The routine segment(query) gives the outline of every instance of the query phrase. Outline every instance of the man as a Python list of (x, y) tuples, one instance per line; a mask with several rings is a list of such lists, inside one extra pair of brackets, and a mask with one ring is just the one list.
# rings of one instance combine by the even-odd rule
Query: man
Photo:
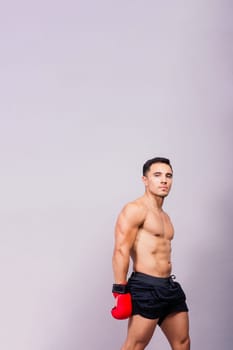
[[(143, 166), (143, 175), (142, 179), (145, 186), (145, 192), (143, 196), (125, 205), (117, 220), (115, 230), (115, 244), (113, 256), (113, 271), (114, 275), (113, 294), (116, 299), (116, 304), (112, 311), (112, 316), (117, 319), (125, 319), (129, 317), (127, 337), (121, 350), (144, 350), (151, 339), (157, 325), (161, 327), (173, 350), (190, 350), (188, 310), (185, 300), (185, 295), (179, 283), (174, 281), (175, 276), (170, 274), (172, 270), (171, 257), (171, 243), (174, 233), (174, 229), (169, 217), (162, 209), (164, 199), (169, 193), (172, 183), (173, 171), (169, 159), (157, 157), (147, 161)], [(127, 282), (127, 275), (131, 256), (134, 271)]]

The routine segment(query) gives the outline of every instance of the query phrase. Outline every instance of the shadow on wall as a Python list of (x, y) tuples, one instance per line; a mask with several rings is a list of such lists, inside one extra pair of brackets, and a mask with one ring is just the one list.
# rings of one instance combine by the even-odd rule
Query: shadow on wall
[[(86, 250), (82, 252), (81, 273), (77, 276), (75, 276), (70, 286), (66, 286), (66, 291), (69, 290), (68, 294), (64, 294), (61, 303), (63, 306), (62, 314), (65, 319), (63, 323), (63, 328), (60, 328), (60, 332), (57, 331), (56, 338), (54, 344), (48, 350), (62, 350), (66, 349), (73, 350), (82, 349), (89, 350), (93, 349), (98, 350), (119, 348), (123, 338), (123, 333), (126, 328), (125, 321), (116, 323), (112, 318), (110, 311), (114, 303), (111, 290), (113, 279), (111, 262), (113, 246), (113, 222), (95, 222), (97, 229), (92, 233), (95, 237), (92, 243), (90, 237), (86, 237), (86, 242), (82, 247)], [(64, 311), (64, 304), (66, 306)]]
[(58, 341), (54, 349), (62, 350), (67, 349), (71, 350), (84, 349), (89, 350), (94, 349), (98, 350), (120, 348), (120, 345), (123, 339), (123, 333), (126, 328), (125, 322), (128, 321), (118, 322), (112, 319), (110, 311), (114, 302), (111, 291), (112, 273), (108, 265), (102, 262), (102, 263), (95, 266), (99, 268), (100, 273), (93, 276), (93, 268), (86, 270), (88, 276), (92, 271), (92, 276), (90, 281), (76, 281), (75, 286), (71, 286), (72, 290), (72, 293), (67, 300), (68, 310), (65, 315), (66, 317), (65, 328), (57, 337)]
[[(231, 304), (233, 281), (232, 274), (233, 269), (232, 254), (233, 237), (232, 232), (232, 218), (233, 200), (227, 196), (224, 198), (215, 198), (215, 202), (209, 202), (201, 206), (206, 208), (205, 212), (200, 213), (199, 227), (201, 231), (197, 245), (193, 268), (191, 272), (191, 276), (194, 281), (193, 285), (196, 289), (188, 289), (190, 305), (191, 334), (193, 348), (204, 348), (207, 350), (230, 349), (233, 343), (232, 326)], [(211, 334), (211, 337), (206, 337), (206, 334)]]

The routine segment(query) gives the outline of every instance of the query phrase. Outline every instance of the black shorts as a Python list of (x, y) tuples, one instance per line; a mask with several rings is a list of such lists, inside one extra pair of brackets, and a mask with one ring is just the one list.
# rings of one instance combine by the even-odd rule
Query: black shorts
[(188, 312), (188, 308), (186, 302), (186, 297), (179, 283), (174, 281), (174, 276), (163, 278), (151, 276), (143, 273), (137, 272), (133, 272), (131, 276), (128, 281), (128, 287), (132, 297), (133, 311), (132, 315), (138, 314), (146, 318), (151, 319), (159, 319), (158, 324), (161, 325), (166, 316), (172, 313), (186, 311), (184, 312)]

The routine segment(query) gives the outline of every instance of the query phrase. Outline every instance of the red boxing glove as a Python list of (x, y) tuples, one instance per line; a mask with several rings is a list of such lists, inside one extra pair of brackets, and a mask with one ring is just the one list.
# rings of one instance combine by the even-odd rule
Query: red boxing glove
[(114, 296), (116, 299), (116, 303), (115, 307), (112, 308), (111, 313), (114, 318), (120, 320), (126, 319), (131, 316), (132, 312), (132, 302), (130, 293), (128, 291), (127, 285), (117, 284), (113, 284), (112, 292)]

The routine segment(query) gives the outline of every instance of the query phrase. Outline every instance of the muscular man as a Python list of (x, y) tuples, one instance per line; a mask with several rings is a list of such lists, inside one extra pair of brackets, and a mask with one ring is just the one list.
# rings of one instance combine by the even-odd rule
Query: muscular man
[[(116, 299), (116, 305), (112, 310), (113, 318), (124, 319), (129, 317), (127, 337), (121, 350), (143, 350), (148, 344), (158, 323), (167, 338), (173, 350), (190, 350), (188, 309), (185, 301), (186, 297), (179, 283), (174, 281), (175, 276), (171, 275), (172, 268), (171, 259), (171, 243), (174, 233), (174, 229), (169, 217), (162, 209), (164, 199), (169, 193), (172, 183), (173, 172), (169, 159), (157, 157), (149, 160), (143, 166), (143, 175), (142, 179), (145, 186), (145, 192), (143, 196), (125, 205), (118, 217), (115, 230), (115, 244), (113, 256), (113, 271), (114, 275), (113, 294)], [(130, 257), (133, 263), (133, 272), (127, 281)]]

